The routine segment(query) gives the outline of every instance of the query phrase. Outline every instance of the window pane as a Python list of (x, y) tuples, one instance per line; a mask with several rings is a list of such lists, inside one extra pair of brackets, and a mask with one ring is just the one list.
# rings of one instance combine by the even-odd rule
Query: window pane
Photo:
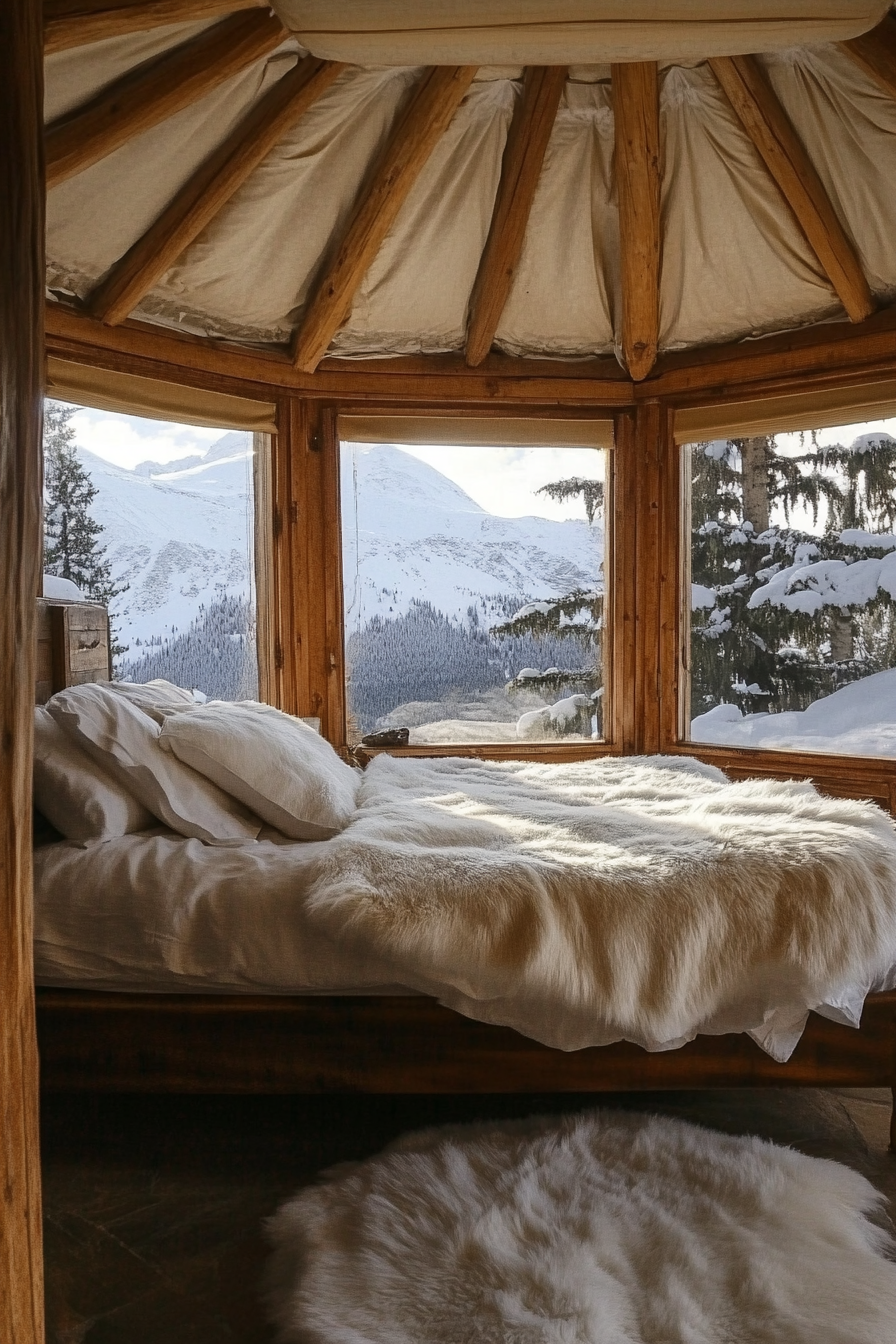
[(161, 677), (211, 698), (234, 699), (256, 696), (258, 683), (255, 638), (253, 541), (253, 442), (250, 433), (181, 425), (47, 401), (45, 413), (45, 572), (73, 580), (85, 597), (109, 605), (113, 639), (114, 677), (142, 682)]
[(691, 739), (697, 742), (896, 757), (896, 419), (822, 430), (692, 444), (688, 448), (692, 493)]
[(409, 728), (411, 745), (586, 740), (601, 737), (604, 641), (602, 636), (605, 454), (597, 449), (424, 446), (342, 444), (342, 512), (347, 690), (350, 742), (374, 731)]

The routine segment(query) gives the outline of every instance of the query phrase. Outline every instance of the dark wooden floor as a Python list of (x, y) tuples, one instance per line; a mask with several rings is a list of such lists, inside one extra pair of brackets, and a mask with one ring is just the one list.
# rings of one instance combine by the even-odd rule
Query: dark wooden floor
[[(43, 1101), (43, 1154), (46, 1248), (48, 1344), (266, 1344), (272, 1339), (258, 1300), (258, 1283), (265, 1255), (261, 1221), (301, 1185), (335, 1162), (369, 1156), (403, 1131), (451, 1121), (569, 1111), (596, 1104), (594, 1096), (394, 1097), (383, 1096), (216, 1097), (50, 1094)], [(734, 1133), (756, 1133), (814, 1155), (834, 1158), (859, 1169), (896, 1202), (896, 1158), (886, 1152), (890, 1095), (884, 1091), (757, 1090), (613, 1095), (599, 1103), (673, 1114)]]

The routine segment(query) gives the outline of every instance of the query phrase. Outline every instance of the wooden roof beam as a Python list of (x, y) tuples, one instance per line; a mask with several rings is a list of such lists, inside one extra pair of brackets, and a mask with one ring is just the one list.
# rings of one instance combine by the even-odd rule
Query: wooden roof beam
[(124, 75), (83, 106), (46, 128), (46, 172), (48, 189), (91, 166), (130, 140), (202, 98), (213, 88), (269, 53), (287, 37), (277, 17), (257, 8), (231, 16), (165, 55)]
[(891, 97), (896, 98), (896, 16), (891, 12), (872, 30), (854, 39), (840, 43), (841, 48), (855, 60), (878, 84)]
[(197, 21), (260, 5), (263, 0), (116, 0), (44, 0), (44, 56), (114, 37), (162, 26)]
[(510, 292), (523, 247), (525, 233), (544, 158), (567, 75), (567, 66), (528, 67), (524, 73), (522, 95), (515, 108), (503, 156), (501, 177), (488, 236), (470, 299), (465, 362), (471, 367), (479, 365), (489, 352)]
[(91, 296), (88, 306), (94, 315), (110, 326), (122, 322), (161, 277), (226, 204), (277, 143), (331, 85), (345, 66), (308, 56), (277, 82), (184, 186), (149, 229), (113, 267)]
[(476, 67), (441, 66), (431, 68), (424, 76), (404, 112), (400, 115), (374, 170), (365, 193), (358, 202), (333, 255), (313, 289), (304, 316), (293, 343), (293, 359), (298, 370), (312, 373), (326, 352), (332, 338), (349, 313), (355, 293), (433, 149), (449, 125), (476, 72)]
[(874, 311), (875, 304), (859, 261), (822, 183), (803, 146), (756, 58), (751, 55), (710, 59), (710, 65), (746, 132), (766, 165), (841, 301), (851, 321), (860, 322)]
[(659, 290), (661, 259), (660, 210), (661, 166), (659, 119), (658, 68), (653, 61), (612, 65), (611, 69), (615, 131), (615, 158), (618, 187), (622, 293), (622, 346), (628, 370), (634, 381), (644, 380), (656, 361), (659, 329)]

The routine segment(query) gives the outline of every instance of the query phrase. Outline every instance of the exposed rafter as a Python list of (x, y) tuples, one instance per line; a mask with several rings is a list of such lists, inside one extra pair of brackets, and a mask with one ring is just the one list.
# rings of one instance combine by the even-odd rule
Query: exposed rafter
[(873, 29), (857, 38), (843, 42), (841, 46), (878, 84), (891, 97), (896, 98), (896, 16), (891, 12)]
[(255, 9), (233, 15), (181, 46), (115, 81), (88, 103), (48, 127), (46, 137), (46, 172), (48, 188), (86, 169), (130, 140), (203, 97), (208, 91), (274, 49), (286, 36), (278, 19), (266, 11)]
[(659, 327), (659, 287), (661, 260), (660, 209), (661, 167), (659, 120), (658, 70), (655, 62), (641, 62), (611, 66), (615, 133), (615, 155), (619, 200), (622, 297), (622, 344), (627, 366), (634, 381), (644, 380), (656, 361)]
[(92, 295), (89, 304), (92, 313), (111, 326), (123, 321), (149, 290), (215, 216), (285, 134), (332, 84), (345, 66), (308, 57), (276, 84), (178, 193), (146, 233), (118, 261)]
[(44, 55), (50, 54), (114, 37), (166, 25), (198, 21), (256, 6), (262, 0), (44, 0)]
[(370, 179), (366, 192), (357, 204), (344, 233), (314, 290), (292, 348), (296, 368), (313, 373), (347, 314), (358, 287), (436, 144), (447, 129), (475, 74), (476, 67), (440, 66), (428, 70), (396, 125)]
[(466, 363), (472, 367), (479, 365), (489, 352), (508, 297), (522, 250), (525, 233), (546, 150), (566, 79), (567, 66), (528, 67), (524, 74), (522, 96), (515, 109), (503, 157), (500, 182), (488, 236), (472, 292), (466, 348)]
[(872, 313), (875, 305), (866, 279), (852, 244), (845, 232), (823, 185), (802, 144), (756, 58), (751, 55), (710, 59), (710, 65), (745, 130), (778, 186), (852, 321), (861, 321)]

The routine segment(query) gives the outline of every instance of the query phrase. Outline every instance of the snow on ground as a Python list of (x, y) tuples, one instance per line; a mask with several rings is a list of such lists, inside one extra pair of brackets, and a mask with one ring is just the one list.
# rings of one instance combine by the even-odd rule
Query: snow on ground
[(820, 699), (803, 711), (743, 715), (736, 706), (723, 704), (694, 719), (691, 724), (691, 740), (695, 742), (777, 749), (792, 749), (875, 756), (896, 756), (896, 669), (889, 669), (849, 684), (829, 696)]

